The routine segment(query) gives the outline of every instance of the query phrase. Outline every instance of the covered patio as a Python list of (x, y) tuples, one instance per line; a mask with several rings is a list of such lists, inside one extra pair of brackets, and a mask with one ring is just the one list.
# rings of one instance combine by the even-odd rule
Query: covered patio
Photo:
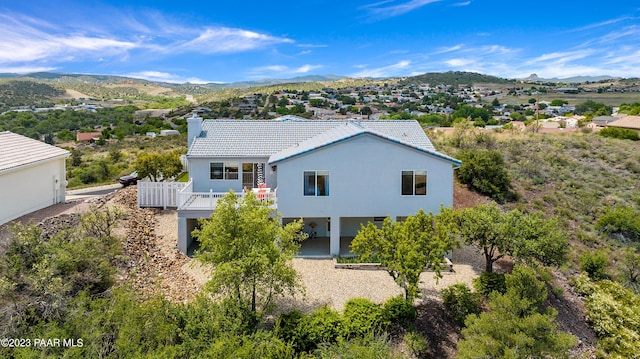
[[(300, 250), (296, 257), (305, 258), (331, 258), (330, 249), (330, 237), (317, 237), (315, 238), (309, 238), (302, 243)], [(344, 236), (340, 238), (340, 256), (355, 256), (350, 250), (350, 247), (353, 237), (349, 236)]]

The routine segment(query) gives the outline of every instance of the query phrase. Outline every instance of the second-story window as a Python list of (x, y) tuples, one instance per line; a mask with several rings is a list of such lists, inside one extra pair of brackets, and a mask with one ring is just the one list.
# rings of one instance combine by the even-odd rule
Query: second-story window
[(413, 170), (411, 171), (402, 171), (402, 178), (401, 191), (402, 195), (427, 195), (427, 171), (423, 170)]
[(329, 196), (329, 171), (304, 171), (303, 177), (304, 183), (304, 196)]
[(238, 180), (238, 162), (211, 162), (210, 165), (210, 179), (215, 180)]

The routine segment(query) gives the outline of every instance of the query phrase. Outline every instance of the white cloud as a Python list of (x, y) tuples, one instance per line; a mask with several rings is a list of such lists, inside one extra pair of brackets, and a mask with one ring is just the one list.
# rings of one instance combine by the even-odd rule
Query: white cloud
[(308, 73), (311, 71), (322, 68), (324, 66), (320, 65), (310, 65), (306, 64), (308, 65), (304, 65), (298, 68), (293, 70), (294, 73)]
[(25, 74), (37, 72), (46, 72), (58, 70), (54, 67), (32, 66), (0, 66), (0, 73), (10, 73)]
[(452, 67), (462, 67), (467, 66), (476, 62), (475, 60), (462, 58), (458, 58), (454, 59), (451, 59), (443, 62), (446, 64)]
[(361, 7), (370, 13), (371, 18), (375, 18), (378, 19), (398, 16), (420, 8), (429, 4), (441, 1), (442, 0), (412, 0), (400, 3), (393, 0), (388, 1), (384, 1), (370, 4), (363, 7)]
[(174, 46), (165, 48), (166, 51), (179, 51), (177, 52), (191, 51), (208, 54), (219, 53), (228, 53), (248, 51), (269, 45), (283, 43), (293, 43), (294, 41), (290, 39), (272, 36), (251, 31), (241, 29), (222, 27), (208, 28), (203, 31), (194, 39), (182, 43), (178, 43)]
[(460, 50), (464, 47), (463, 46), (462, 44), (457, 44), (459, 45), (456, 45), (448, 47), (442, 47), (437, 49), (433, 52), (431, 53), (434, 55), (442, 54), (456, 51)]
[(411, 66), (411, 62), (407, 60), (404, 60), (397, 63), (387, 66), (370, 69), (365, 69), (351, 75), (349, 77), (367, 77), (376, 78), (383, 77), (402, 76), (406, 74), (406, 70)]
[(462, 2), (453, 4), (453, 6), (459, 7), (468, 6), (471, 4), (471, 1), (465, 1), (467, 2)]
[(187, 82), (195, 84), (212, 83), (216, 81), (208, 81), (193, 77), (184, 77), (179, 75), (166, 72), (154, 71), (142, 71), (126, 74), (124, 76), (152, 81), (172, 83), (185, 83)]
[[(45, 61), (61, 59), (69, 60), (84, 57), (98, 58), (102, 56), (109, 55), (123, 54), (139, 45), (130, 41), (86, 35), (80, 33), (70, 34), (63, 32), (51, 25), (33, 20), (19, 21), (22, 19), (0, 14), (0, 38), (4, 39), (0, 43), (0, 63), (10, 64), (14, 63)], [(33, 25), (39, 25), (39, 28)]]
[(535, 58), (529, 60), (524, 63), (530, 65), (538, 63), (546, 63), (551, 62), (556, 63), (564, 63), (581, 59), (583, 59), (595, 53), (595, 51), (591, 49), (586, 49), (582, 50), (571, 51), (561, 52), (556, 52), (544, 54)]
[(323, 68), (323, 65), (316, 65), (306, 64), (299, 67), (291, 67), (283, 65), (273, 65), (257, 67), (249, 71), (249, 75), (255, 78), (261, 78), (277, 76), (280, 77), (295, 76), (297, 75), (310, 73), (312, 71)]

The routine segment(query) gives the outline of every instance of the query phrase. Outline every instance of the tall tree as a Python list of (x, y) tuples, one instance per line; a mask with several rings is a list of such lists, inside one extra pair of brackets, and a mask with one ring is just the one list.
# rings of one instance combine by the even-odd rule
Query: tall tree
[(233, 301), (238, 307), (258, 315), (271, 309), (274, 297), (286, 294), (294, 295), (301, 287), (300, 280), (297, 273), (290, 265), (290, 261), (299, 248), (301, 241), (307, 237), (302, 230), (302, 221), (294, 221), (282, 227), (278, 217), (269, 206), (268, 202), (261, 201), (251, 192), (240, 198), (232, 190), (218, 201), (211, 218), (201, 222), (201, 228), (193, 233), (200, 243), (200, 249), (196, 257), (204, 264), (211, 265), (213, 269), (211, 279), (207, 284), (207, 289)]
[(352, 251), (364, 259), (378, 258), (385, 267), (396, 283), (404, 289), (406, 300), (411, 300), (417, 297), (419, 290), (418, 285), (420, 273), (428, 266), (435, 271), (436, 276), (440, 276), (440, 271), (444, 266), (444, 255), (452, 250), (457, 244), (453, 210), (448, 208), (441, 208), (439, 215), (427, 214), (422, 209), (414, 216), (409, 216), (404, 222), (394, 222), (388, 217), (384, 220), (380, 229), (369, 221), (368, 226), (363, 226), (352, 242), (351, 247)]

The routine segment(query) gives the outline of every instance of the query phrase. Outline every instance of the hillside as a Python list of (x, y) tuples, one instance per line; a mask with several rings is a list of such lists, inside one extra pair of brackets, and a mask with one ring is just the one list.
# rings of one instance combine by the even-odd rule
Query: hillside
[(28, 81), (16, 80), (7, 81), (0, 84), (0, 112), (10, 108), (22, 106), (41, 106), (49, 104), (53, 102), (55, 98), (63, 95), (64, 91), (47, 84)]
[(515, 83), (515, 81), (501, 78), (493, 76), (470, 72), (449, 71), (442, 73), (437, 72), (431, 73), (426, 73), (421, 75), (404, 78), (399, 83), (403, 85), (414, 84), (414, 85), (423, 84), (428, 84), (432, 86), (436, 86), (442, 84), (456, 86), (461, 85), (488, 84), (504, 84)]

